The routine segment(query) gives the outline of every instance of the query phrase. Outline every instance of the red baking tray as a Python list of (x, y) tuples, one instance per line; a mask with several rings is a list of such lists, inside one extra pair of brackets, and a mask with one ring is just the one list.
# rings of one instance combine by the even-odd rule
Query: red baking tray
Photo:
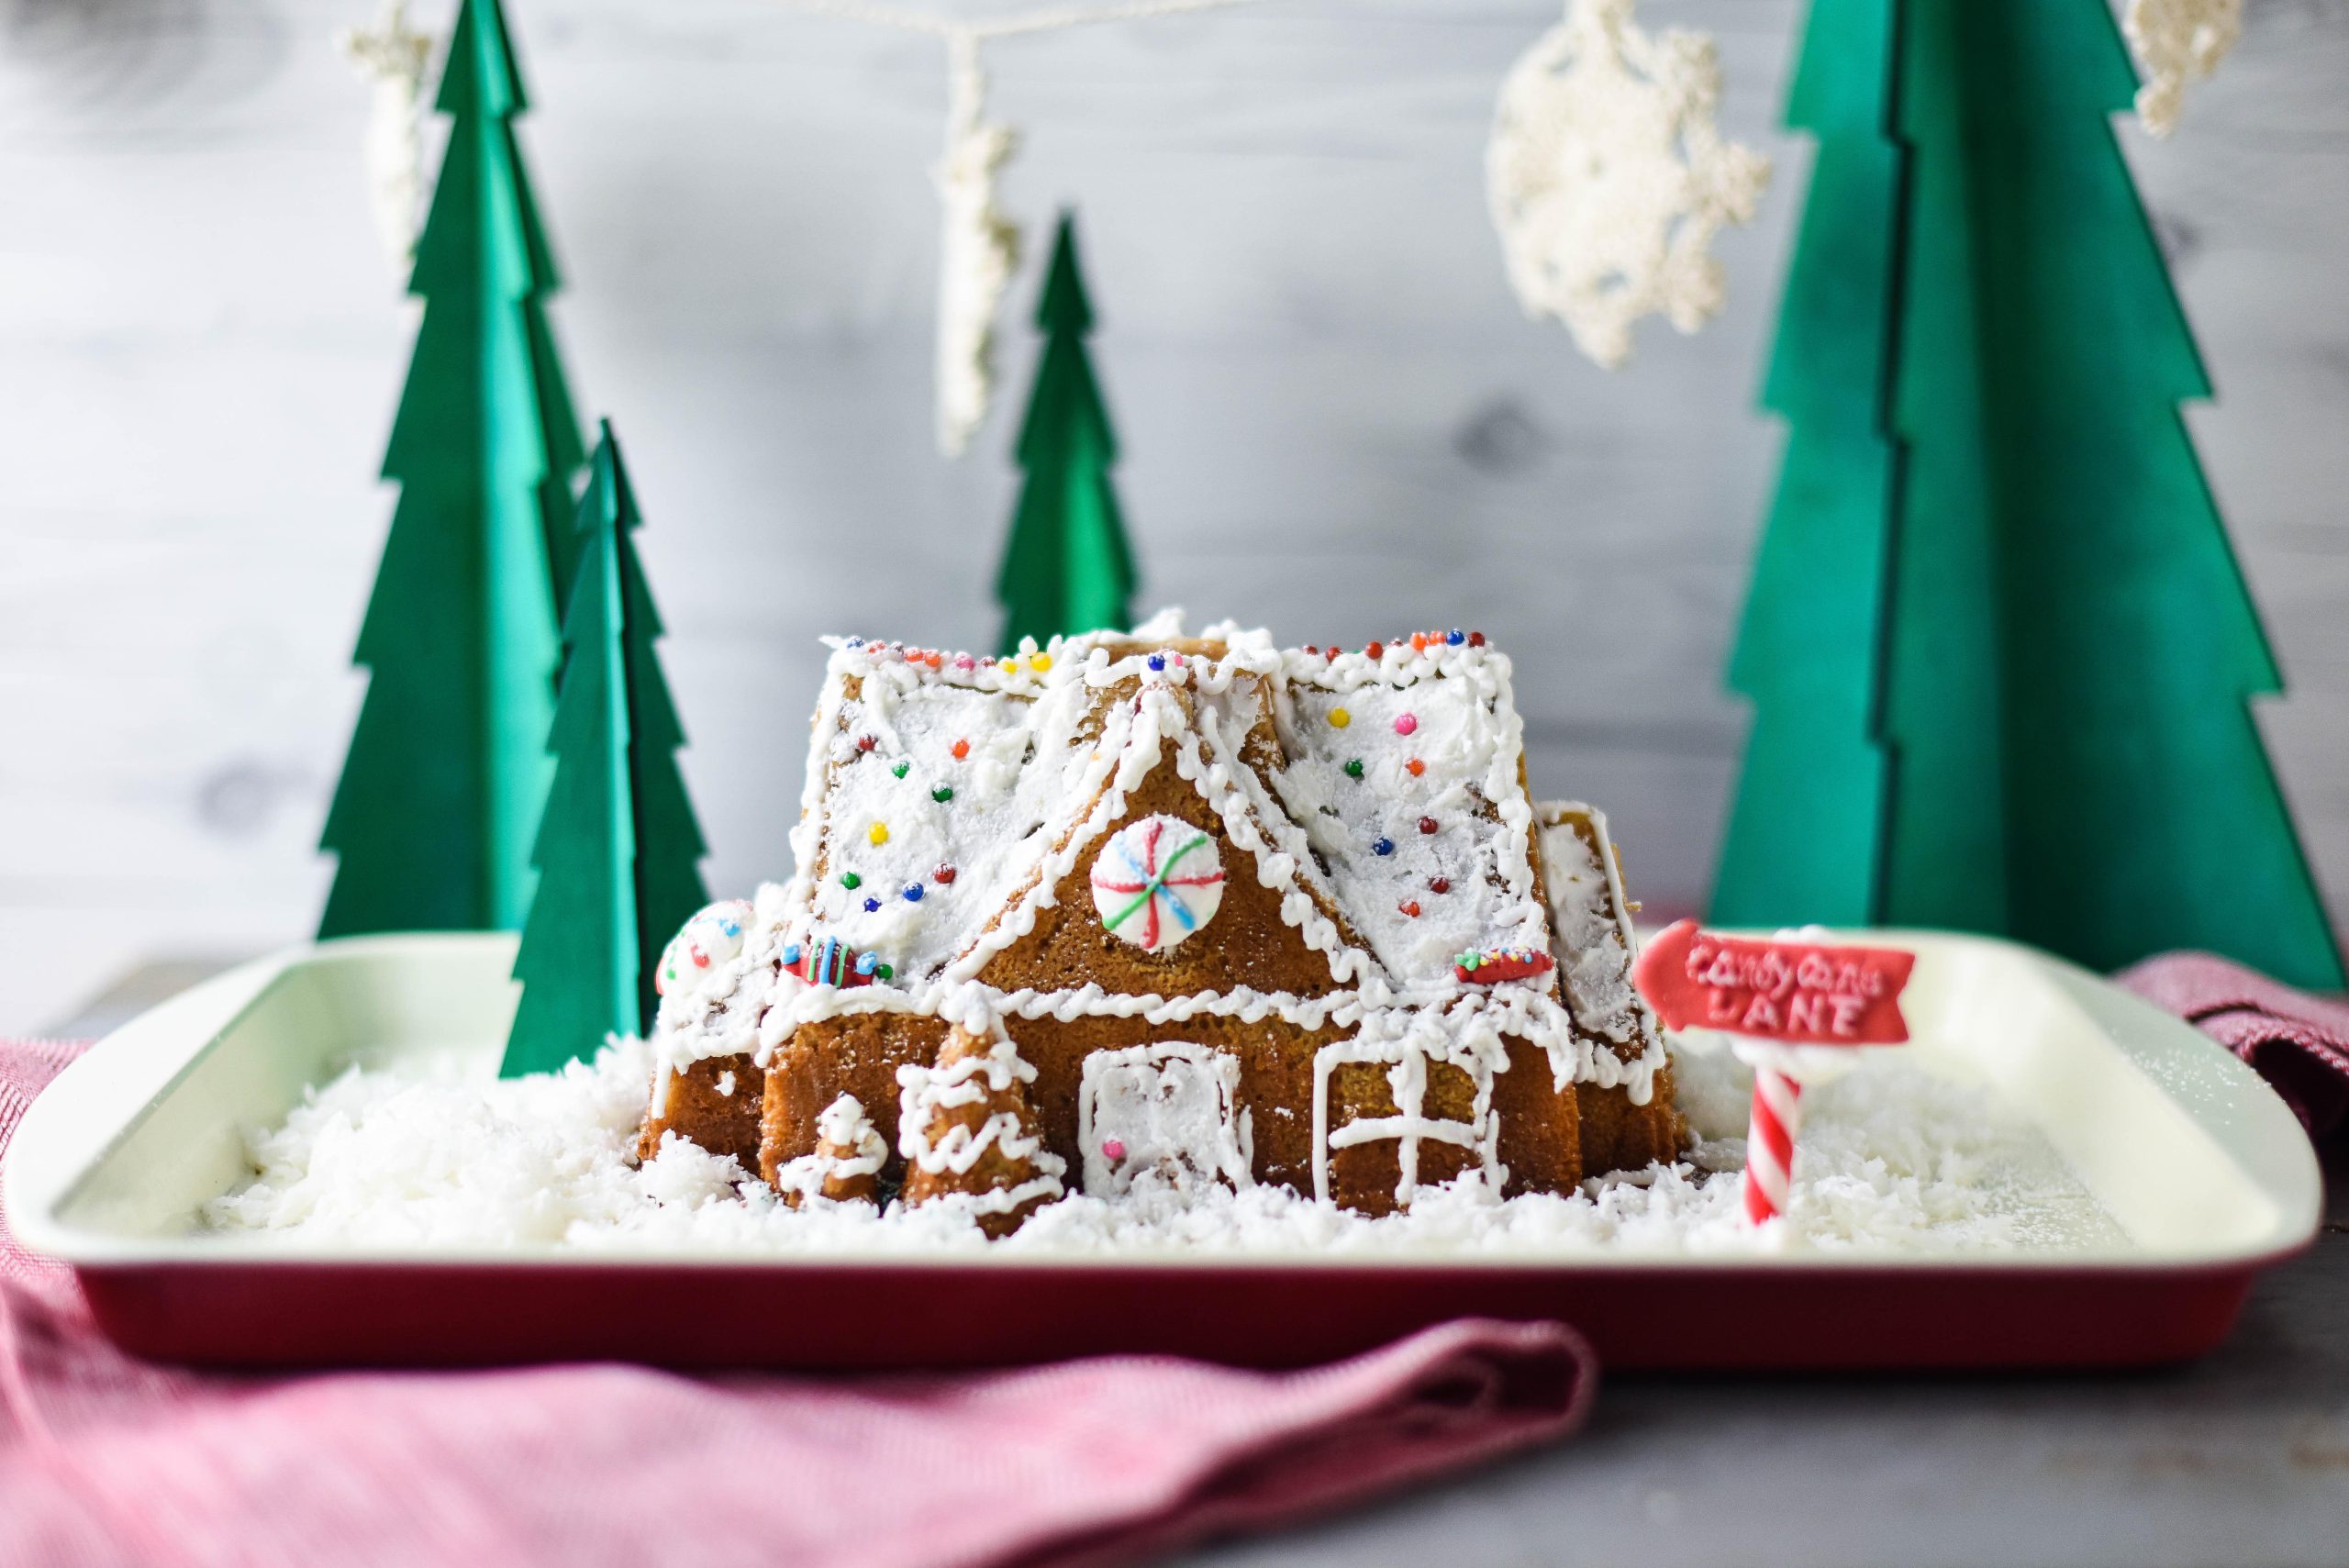
[(1008, 1253), (795, 1259), (773, 1254), (304, 1247), (197, 1233), (192, 1216), (247, 1173), (239, 1129), (279, 1120), (305, 1090), (351, 1062), (448, 1051), (491, 1072), (513, 1006), (510, 936), (381, 937), (302, 949), (219, 977), (127, 1026), (80, 1060), (35, 1104), (10, 1146), (0, 1188), (19, 1240), (73, 1265), (102, 1327), (128, 1351), (161, 1359), (227, 1365), (473, 1364), (606, 1357), (679, 1365), (858, 1368), (1022, 1362), (1143, 1350), (1264, 1366), (1325, 1361), (1459, 1315), (1571, 1322), (1612, 1366), (1691, 1370), (2119, 1366), (2188, 1360), (2224, 1339), (2257, 1272), (2305, 1247), (2319, 1222), (2321, 1178), (2297, 1121), (2253, 1073), (2199, 1033), (2080, 970), (2010, 943), (1931, 933), (1851, 933), (1920, 954), (1906, 1006), (1920, 1045), (2028, 1114), (2116, 1220), (2127, 1240), (1965, 1258), (1838, 1251), (1776, 1256), (1418, 1254), (1349, 1259)]

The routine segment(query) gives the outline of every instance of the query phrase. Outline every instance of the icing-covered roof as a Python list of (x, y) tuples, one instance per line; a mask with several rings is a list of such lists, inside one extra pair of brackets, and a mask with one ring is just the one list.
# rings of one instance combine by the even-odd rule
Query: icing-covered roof
[[(1333, 980), (1354, 984), (1375, 978), (1405, 992), (1453, 986), (1453, 960), (1466, 950), (1548, 949), (1549, 915), (1535, 893), (1531, 848), (1533, 812), (1520, 776), (1521, 733), (1505, 655), (1467, 633), (1438, 631), (1361, 650), (1278, 649), (1266, 633), (1222, 626), (1187, 641), (1164, 619), (1130, 635), (1092, 634), (994, 659), (847, 639), (833, 639), (794, 847), (800, 873), (792, 895), (807, 927), (882, 956), (901, 984), (972, 976), (981, 960), (1025, 930), (1017, 899), (1034, 900), (1116, 817), (1124, 795), (1155, 766), (1176, 766), (1218, 812), (1233, 844), (1255, 853), (1266, 885), (1283, 888), (1285, 918), (1330, 961)], [(1263, 744), (1267, 703), (1277, 747)]]

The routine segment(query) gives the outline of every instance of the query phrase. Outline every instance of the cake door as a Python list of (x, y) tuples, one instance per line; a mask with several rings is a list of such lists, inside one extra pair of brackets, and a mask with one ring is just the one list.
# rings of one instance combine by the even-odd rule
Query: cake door
[(1139, 1179), (1175, 1191), (1197, 1191), (1215, 1184), (1236, 1189), (1251, 1185), (1252, 1152), (1249, 1114), (1238, 1105), (1239, 1059), (1203, 1043), (1170, 1041), (1095, 1052), (1084, 1063), (1079, 1099), (1079, 1133), (1085, 1193), (1097, 1198), (1124, 1195)]

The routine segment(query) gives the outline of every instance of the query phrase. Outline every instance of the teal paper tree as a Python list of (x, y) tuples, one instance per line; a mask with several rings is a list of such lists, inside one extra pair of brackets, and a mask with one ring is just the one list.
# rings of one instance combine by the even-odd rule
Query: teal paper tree
[(552, 709), (561, 596), (575, 562), (571, 486), (583, 459), (582, 442), (543, 305), (559, 282), (510, 122), (527, 102), (497, 0), (462, 0), (437, 101), (451, 129), (409, 285), (426, 307), (382, 472), (402, 488), (356, 653), (371, 682), (322, 838), (340, 861), (319, 935), (406, 929), (507, 929), (518, 925), (531, 895), (529, 850), (549, 776), (543, 746)]
[(1042, 641), (1054, 635), (1128, 627), (1137, 573), (1108, 471), (1117, 458), (1116, 439), (1084, 344), (1094, 318), (1080, 272), (1073, 214), (1063, 212), (1035, 320), (1046, 339), (1016, 451), (1024, 480), (996, 594), (1007, 611), (1002, 650), (1012, 652), (1024, 636)]
[(630, 537), (642, 521), (608, 422), (603, 428), (579, 516), (577, 566), (565, 623), (563, 673), (549, 746), (557, 762), (532, 860), (541, 874), (523, 930), (514, 973), (524, 987), (502, 1066), (505, 1076), (551, 1070), (595, 1051), (607, 1032), (640, 1034), (655, 1014), (654, 976), (666, 942), (707, 899), (696, 865), (705, 849), (674, 754), (685, 741), (652, 644), (663, 632)]
[(2176, 946), (2218, 951), (2304, 985), (2341, 985), (2341, 957), (2247, 703), (2281, 684), (2178, 411), (2210, 390), (2110, 121), (2129, 106), (2136, 82), (2105, 0), (1816, 0), (1795, 85), (1791, 118), (1820, 135), (1820, 157), (1765, 399), (1790, 420), (1788, 453), (1731, 676), (1757, 709), (1714, 901), (1717, 919), (1757, 924), (1857, 919), (2006, 933), (2106, 968)]

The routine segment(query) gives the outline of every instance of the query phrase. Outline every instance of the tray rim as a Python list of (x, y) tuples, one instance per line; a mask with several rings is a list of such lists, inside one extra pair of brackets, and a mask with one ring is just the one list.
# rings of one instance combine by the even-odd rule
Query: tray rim
[(0, 1205), (19, 1244), (85, 1273), (110, 1274), (219, 1270), (433, 1272), (677, 1272), (790, 1276), (906, 1272), (1273, 1273), (1283, 1276), (1439, 1273), (1482, 1277), (1642, 1273), (1747, 1278), (1866, 1274), (2182, 1279), (2248, 1273), (2290, 1258), (2310, 1246), (2322, 1223), (2323, 1181), (2314, 1151), (2292, 1113), (2252, 1069), (2198, 1030), (2076, 964), (2005, 939), (1909, 928), (1838, 931), (1837, 936), (1995, 951), (2045, 969), (2090, 1008), (2111, 1008), (2157, 1044), (2107, 1029), (2108, 1039), (2133, 1060), (2167, 1040), (2210, 1051), (2221, 1077), (2233, 1080), (2242, 1126), (2217, 1126), (2180, 1100), (2198, 1125), (2277, 1207), (2277, 1224), (2243, 1242), (2193, 1252), (2090, 1251), (1948, 1254), (1885, 1254), (1860, 1250), (1704, 1253), (1633, 1251), (1511, 1257), (1431, 1251), (1311, 1256), (1139, 1250), (1117, 1252), (828, 1251), (805, 1255), (688, 1246), (601, 1251), (541, 1241), (504, 1247), (312, 1245), (188, 1235), (129, 1236), (69, 1224), (59, 1214), (80, 1185), (284, 976), (314, 961), (514, 946), (513, 933), (400, 933), (297, 944), (214, 976), (134, 1018), (92, 1045), (33, 1101), (0, 1162)]

